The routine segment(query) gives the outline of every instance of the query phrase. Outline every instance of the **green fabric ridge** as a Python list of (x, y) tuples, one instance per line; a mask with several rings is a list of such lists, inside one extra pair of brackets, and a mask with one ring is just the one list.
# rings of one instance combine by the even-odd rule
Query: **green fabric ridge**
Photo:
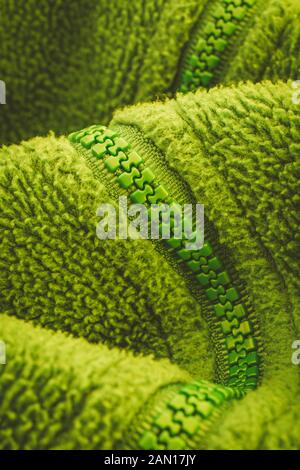
[[(0, 143), (16, 143), (37, 135), (47, 135), (50, 129), (59, 134), (65, 134), (94, 122), (108, 123), (114, 110), (118, 107), (147, 100), (152, 100), (165, 94), (171, 94), (176, 89), (182, 65), (182, 59), (193, 37), (195, 27), (202, 23), (207, 1), (174, 0), (90, 1), (78, 0), (75, 9), (71, 0), (39, 1), (28, 0), (24, 8), (11, 2), (1, 0), (0, 41), (0, 79), (7, 83), (7, 104), (1, 107), (0, 124)], [(264, 3), (264, 14), (257, 13), (251, 22), (250, 30), (224, 64), (224, 71), (217, 82), (228, 83), (249, 79), (256, 81), (266, 78), (273, 79), (298, 79), (299, 61), (299, 6), (297, 0), (269, 0)]]

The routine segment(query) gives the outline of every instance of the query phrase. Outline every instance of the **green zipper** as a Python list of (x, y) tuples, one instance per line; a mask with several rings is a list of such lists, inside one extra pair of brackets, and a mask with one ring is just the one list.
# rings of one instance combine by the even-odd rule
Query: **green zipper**
[[(182, 450), (204, 444), (207, 430), (218, 417), (222, 409), (232, 400), (239, 399), (258, 385), (261, 365), (259, 354), (259, 331), (253, 310), (247, 294), (236, 278), (230, 275), (219, 252), (217, 244), (209, 229), (205, 236), (205, 243), (200, 250), (187, 250), (185, 246), (186, 239), (179, 240), (171, 236), (170, 240), (159, 240), (164, 252), (173, 259), (177, 260), (177, 267), (191, 278), (201, 299), (203, 310), (206, 315), (216, 354), (218, 380), (222, 385), (199, 381), (187, 385), (171, 387), (161, 395), (161, 399), (145, 405), (139, 420), (135, 422), (132, 433), (129, 431), (125, 441), (128, 448), (153, 449), (159, 450), (172, 449)], [(209, 3), (200, 19), (184, 57), (180, 75), (176, 88), (183, 92), (191, 91), (201, 87), (209, 87), (219, 81), (224, 71), (226, 64), (247, 31), (249, 20), (263, 0), (214, 0)], [(114, 198), (118, 195), (120, 190), (125, 191), (132, 203), (144, 204), (149, 207), (153, 204), (166, 203), (174, 206), (178, 202), (171, 191), (159, 179), (152, 168), (117, 131), (95, 125), (81, 131), (72, 133), (68, 138), (84, 156), (98, 178), (105, 177)]]
[(230, 61), (232, 55), (247, 32), (250, 20), (263, 0), (214, 0), (209, 2), (199, 20), (183, 58), (179, 79), (175, 89), (182, 92), (186, 92), (195, 90), (201, 87), (209, 88), (219, 82), (224, 72), (224, 68)]
[(209, 429), (217, 420), (225, 406), (232, 400), (240, 399), (243, 395), (240, 390), (220, 385), (215, 385), (203, 380), (179, 387), (175, 390), (164, 391), (164, 397), (156, 398), (155, 402), (148, 404), (147, 408), (141, 411), (138, 422), (135, 421), (132, 433), (130, 431), (126, 437), (125, 441), (127, 449), (162, 450), (183, 450), (199, 448), (200, 445), (204, 450), (206, 436)]
[[(163, 403), (163, 408), (152, 417), (151, 413), (144, 421), (138, 443), (141, 448), (170, 448), (181, 443), (183, 450), (190, 442), (193, 434), (204, 432), (209, 422), (216, 416), (218, 409), (229, 400), (240, 397), (257, 386), (259, 378), (258, 330), (248, 297), (242, 294), (224, 266), (223, 260), (216, 255), (213, 241), (206, 238), (202, 248), (197, 250), (187, 250), (185, 246), (186, 239), (176, 239), (172, 237), (168, 240), (158, 240), (161, 245), (177, 259), (178, 265), (188, 271), (196, 283), (201, 294), (206, 300), (209, 324), (215, 344), (215, 348), (224, 387), (220, 385), (211, 385), (204, 381), (185, 386), (182, 390), (177, 390), (168, 401)], [(98, 168), (113, 185), (126, 192), (131, 203), (150, 205), (162, 203), (173, 205), (177, 203), (170, 192), (145, 161), (118, 132), (102, 126), (95, 125), (81, 131), (72, 133), (69, 137), (70, 142), (93, 163), (96, 175)], [(181, 403), (180, 407), (176, 408), (175, 403)], [(117, 192), (113, 191), (115, 197)]]

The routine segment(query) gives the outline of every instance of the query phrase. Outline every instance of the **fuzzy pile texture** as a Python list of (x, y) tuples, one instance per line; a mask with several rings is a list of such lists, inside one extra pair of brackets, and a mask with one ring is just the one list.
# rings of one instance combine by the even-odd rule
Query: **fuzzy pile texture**
[[(76, 5), (70, 0), (46, 0), (19, 2), (7, 0), (0, 0), (0, 80), (6, 81), (7, 93), (7, 105), (1, 106), (0, 121), (0, 143), (14, 143), (38, 135), (47, 135), (50, 130), (62, 135), (95, 122), (108, 123), (116, 107), (152, 99), (162, 95), (174, 93), (176, 81), (185, 51), (192, 37), (196, 26), (202, 22), (207, 0), (123, 0), (77, 0)], [(265, 79), (299, 79), (300, 6), (298, 0), (259, 0), (260, 6), (254, 17), (250, 19), (246, 34), (239, 40), (225, 67), (221, 80), (223, 84), (249, 79), (255, 82)], [(214, 0), (217, 10), (222, 0)]]
[[(183, 278), (154, 248), (150, 241), (99, 241), (96, 236), (96, 209), (101, 202), (113, 202), (105, 186), (97, 180), (83, 158), (66, 138), (52, 136), (37, 138), (18, 146), (3, 147), (0, 151), (1, 248), (0, 265), (1, 338), (7, 343), (8, 361), (5, 367), (0, 367), (1, 417), (0, 444), (3, 448), (121, 448), (128, 429), (132, 435), (140, 426), (140, 410), (149, 410), (149, 401), (162, 402), (169, 387), (178, 387), (196, 378), (214, 381), (215, 354), (201, 307), (191, 294)], [(211, 449), (299, 449), (299, 369), (291, 364), (292, 344), (299, 334), (299, 198), (298, 193), (300, 137), (300, 108), (293, 104), (291, 83), (264, 83), (256, 85), (249, 83), (190, 94), (162, 103), (140, 105), (118, 112), (109, 126), (123, 130), (126, 136), (129, 126), (139, 131), (146, 143), (150, 141), (164, 161), (189, 187), (197, 201), (205, 204), (207, 216), (217, 230), (220, 247), (231, 259), (240, 278), (245, 284), (259, 322), (263, 347), (261, 381), (257, 390), (224, 408), (205, 436), (205, 447)], [(49, 330), (61, 330), (63, 334), (39, 330), (33, 323)], [(65, 338), (66, 333), (82, 339)], [(122, 350), (108, 349), (99, 343)], [(139, 357), (151, 354), (155, 359)]]

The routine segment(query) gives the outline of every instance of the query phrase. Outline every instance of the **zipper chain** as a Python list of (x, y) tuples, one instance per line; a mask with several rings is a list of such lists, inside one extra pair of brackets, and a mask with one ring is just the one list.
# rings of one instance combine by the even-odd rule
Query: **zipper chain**
[(197, 37), (191, 46), (181, 77), (179, 91), (184, 92), (193, 91), (200, 87), (208, 87), (212, 85), (216, 77), (216, 72), (221, 65), (222, 59), (235, 35), (249, 14), (255, 7), (257, 0), (221, 0), (220, 5), (215, 7), (211, 13), (211, 20), (207, 22), (201, 35)]

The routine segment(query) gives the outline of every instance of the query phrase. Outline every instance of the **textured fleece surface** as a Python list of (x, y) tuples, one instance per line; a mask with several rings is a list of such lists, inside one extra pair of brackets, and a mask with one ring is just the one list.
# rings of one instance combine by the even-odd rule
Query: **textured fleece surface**
[(110, 350), (103, 346), (88, 345), (85, 341), (70, 339), (59, 333), (54, 335), (48, 331), (36, 328), (21, 321), (1, 314), (0, 319), (1, 337), (6, 341), (7, 357), (7, 366), (0, 366), (0, 413), (1, 417), (0, 436), (0, 449), (100, 449), (110, 449), (123, 448), (126, 431), (133, 421), (138, 420), (139, 410), (151, 398), (152, 402), (163, 397), (168, 387), (186, 383), (190, 377), (166, 361), (157, 362), (150, 358), (136, 357), (116, 349)]
[[(76, 0), (76, 9), (72, 0), (46, 0), (19, 2), (8, 0), (0, 0), (0, 79), (7, 83), (7, 104), (0, 107), (0, 143), (12, 143), (37, 135), (47, 134), (51, 130), (61, 134), (83, 127), (94, 121), (107, 123), (114, 109), (123, 105), (153, 99), (166, 93), (172, 93), (182, 64), (182, 59), (198, 25), (203, 22), (206, 0), (191, 1), (187, 0)], [(248, 79), (258, 81), (264, 78), (277, 79), (299, 78), (299, 14), (300, 6), (298, 0), (266, 0), (263, 6), (263, 13), (259, 10), (249, 22), (246, 35), (242, 34), (226, 63), (220, 81), (228, 83)], [(224, 0), (215, 0), (217, 10)]]
[(64, 137), (49, 136), (48, 138), (36, 138), (19, 146), (4, 147), (0, 152), (0, 204), (1, 208), (0, 299), (2, 312), (32, 321), (48, 328), (65, 331), (85, 338), (91, 342), (99, 342), (144, 353), (152, 353), (159, 357), (167, 357), (179, 363), (195, 376), (209, 379), (213, 378), (213, 353), (209, 342), (207, 326), (201, 317), (201, 307), (191, 294), (181, 277), (154, 248), (150, 241), (114, 240), (99, 240), (96, 234), (96, 226), (99, 220), (95, 213), (101, 203), (111, 202), (104, 187), (96, 180), (84, 160)]
[(300, 448), (298, 423), (300, 411), (297, 403), (299, 392), (299, 371), (291, 362), (292, 343), (299, 335), (300, 328), (299, 303), (299, 184), (300, 112), (298, 107), (291, 102), (292, 89), (290, 84), (264, 82), (258, 85), (245, 84), (238, 87), (214, 89), (209, 92), (199, 92), (194, 95), (178, 95), (176, 100), (130, 108), (116, 114), (112, 125), (125, 126), (131, 125), (143, 133), (145, 139), (150, 139), (165, 156), (170, 166), (176, 169), (189, 184), (197, 200), (205, 204), (207, 217), (212, 221), (218, 231), (220, 244), (234, 264), (239, 276), (245, 283), (260, 324), (264, 350), (262, 385), (223, 415), (218, 426), (208, 435), (208, 448)]

